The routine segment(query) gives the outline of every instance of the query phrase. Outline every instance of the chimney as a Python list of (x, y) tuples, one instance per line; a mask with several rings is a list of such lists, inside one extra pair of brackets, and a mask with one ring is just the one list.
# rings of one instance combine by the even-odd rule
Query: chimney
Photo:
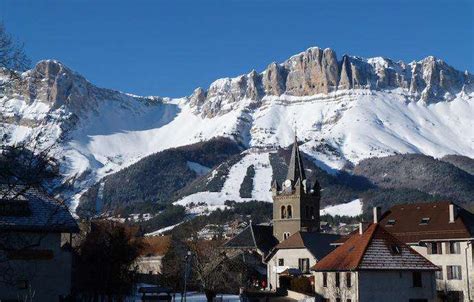
[(450, 203), (449, 206), (449, 223), (454, 223), (455, 221), (455, 209), (454, 204)]
[(361, 221), (359, 224), (359, 234), (362, 235), (363, 233), (363, 224)]
[(373, 223), (378, 223), (381, 217), (381, 207), (374, 207), (373, 210)]

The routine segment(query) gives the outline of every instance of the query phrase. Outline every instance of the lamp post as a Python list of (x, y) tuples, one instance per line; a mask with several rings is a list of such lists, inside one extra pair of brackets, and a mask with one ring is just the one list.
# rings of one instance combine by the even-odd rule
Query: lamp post
[(186, 298), (187, 288), (186, 290), (187, 284), (188, 267), (188, 263), (191, 257), (191, 251), (188, 251), (185, 257), (185, 261), (184, 278), (184, 289), (182, 299), (181, 299), (183, 302), (183, 297), (184, 295), (184, 302), (186, 302)]

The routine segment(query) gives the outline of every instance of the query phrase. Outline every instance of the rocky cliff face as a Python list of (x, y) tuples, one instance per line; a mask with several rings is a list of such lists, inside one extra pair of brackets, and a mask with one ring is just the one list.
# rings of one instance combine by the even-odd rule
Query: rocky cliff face
[(443, 61), (430, 56), (420, 61), (407, 64), (380, 57), (367, 59), (344, 55), (339, 61), (333, 49), (322, 49), (315, 47), (294, 56), (281, 64), (273, 63), (268, 66), (266, 70), (259, 74), (254, 71), (248, 74), (233, 78), (220, 79), (213, 83), (207, 91), (200, 88), (190, 97), (191, 104), (196, 107), (196, 111), (207, 117), (211, 117), (227, 112), (232, 109), (232, 104), (243, 99), (249, 99), (258, 103), (264, 96), (279, 96), (283, 94), (297, 96), (308, 96), (352, 89), (391, 90), (400, 88), (408, 96), (413, 99), (431, 103), (454, 98), (458, 93), (468, 93), (473, 91), (473, 75), (455, 70)]
[(37, 63), (34, 68), (21, 74), (0, 69), (0, 122), (7, 122), (7, 124), (17, 124), (29, 127), (39, 127), (54, 123), (60, 128), (60, 132), (73, 128), (80, 119), (97, 112), (100, 104), (107, 101), (117, 102), (124, 107), (132, 107), (137, 101), (143, 103), (158, 103), (163, 100), (158, 97), (139, 97), (108, 89), (100, 88), (92, 84), (81, 75), (73, 71), (58, 61), (52, 60), (45, 60)]

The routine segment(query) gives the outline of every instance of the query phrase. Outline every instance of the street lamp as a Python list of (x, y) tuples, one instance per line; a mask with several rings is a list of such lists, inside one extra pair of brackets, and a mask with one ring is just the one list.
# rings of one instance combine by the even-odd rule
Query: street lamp
[(187, 288), (186, 290), (187, 284), (188, 267), (188, 263), (190, 259), (192, 254), (191, 251), (188, 251), (185, 257), (185, 261), (184, 278), (184, 290), (182, 298), (181, 300), (183, 301), (183, 297), (184, 295), (184, 302), (186, 302), (186, 296)]

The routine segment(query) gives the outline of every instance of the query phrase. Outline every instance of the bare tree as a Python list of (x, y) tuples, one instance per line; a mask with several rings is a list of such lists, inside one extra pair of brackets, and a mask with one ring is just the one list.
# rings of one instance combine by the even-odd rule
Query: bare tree
[(220, 292), (226, 293), (231, 292), (237, 292), (238, 288), (243, 285), (241, 276), (245, 269), (243, 263), (236, 258), (232, 259), (228, 257), (222, 247), (222, 242), (217, 240), (192, 240), (187, 242), (188, 248), (192, 256), (192, 274), (194, 279), (205, 294), (208, 301), (211, 302), (216, 296)]
[(0, 68), (4, 68), (11, 71), (23, 71), (29, 68), (31, 62), (26, 55), (24, 51), (24, 45), (15, 40), (7, 31), (3, 23), (0, 23)]
[(94, 221), (91, 226), (91, 230), (77, 249), (77, 263), (75, 273), (75, 283), (76, 293), (78, 297), (85, 301), (121, 301), (132, 292), (137, 270), (135, 262), (144, 246), (142, 239), (136, 236), (136, 230), (121, 223), (104, 220), (100, 221)]

